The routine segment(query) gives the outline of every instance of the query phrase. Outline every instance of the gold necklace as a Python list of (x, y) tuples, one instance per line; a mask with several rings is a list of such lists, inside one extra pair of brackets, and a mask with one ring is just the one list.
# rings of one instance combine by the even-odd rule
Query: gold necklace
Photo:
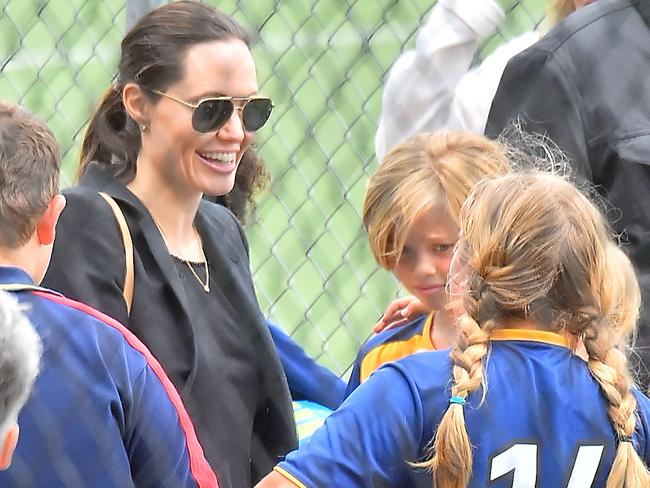
[(210, 292), (209, 267), (207, 257), (204, 252), (201, 236), (194, 225), (192, 227), (197, 236), (204, 262), (205, 272), (205, 281), (204, 283), (191, 265), (190, 261), (181, 256), (180, 253), (173, 253), (165, 233), (157, 221), (150, 212), (151, 217), (159, 231), (169, 252), (186, 264), (192, 274), (201, 285), (206, 294)]

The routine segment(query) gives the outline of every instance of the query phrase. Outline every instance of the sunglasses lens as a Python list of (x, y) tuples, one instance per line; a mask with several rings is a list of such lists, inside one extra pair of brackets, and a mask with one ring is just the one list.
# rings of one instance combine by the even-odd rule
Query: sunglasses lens
[(194, 112), (192, 118), (192, 127), (198, 132), (205, 133), (215, 131), (225, 124), (233, 113), (234, 107), (232, 101), (226, 100), (206, 100), (201, 102)]
[(244, 107), (242, 117), (245, 130), (251, 132), (257, 131), (260, 128), (266, 123), (270, 116), (273, 106), (272, 101), (267, 98), (256, 98), (249, 101)]

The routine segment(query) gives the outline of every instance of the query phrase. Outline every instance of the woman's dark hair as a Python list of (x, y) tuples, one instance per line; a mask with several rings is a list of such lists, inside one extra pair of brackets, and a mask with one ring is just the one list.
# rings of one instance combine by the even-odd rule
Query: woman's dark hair
[(243, 156), (238, 168), (233, 189), (227, 194), (207, 198), (229, 209), (238, 219), (243, 225), (247, 217), (254, 213), (256, 208), (255, 198), (268, 182), (270, 177), (263, 163), (256, 155), (253, 149), (249, 149)]
[[(126, 35), (121, 44), (121, 57), (115, 82), (107, 90), (89, 123), (82, 142), (78, 177), (82, 177), (91, 162), (107, 169), (120, 181), (127, 183), (135, 177), (137, 157), (141, 148), (141, 137), (138, 125), (127, 113), (122, 102), (122, 89), (126, 83), (136, 83), (145, 89), (144, 93), (154, 104), (158, 98), (147, 90), (163, 91), (183, 77), (183, 58), (188, 49), (200, 43), (237, 38), (250, 47), (251, 37), (247, 31), (231, 17), (206, 4), (193, 1), (180, 1), (163, 5), (146, 14)], [(235, 187), (243, 202), (242, 213), (247, 203), (252, 205), (254, 193), (266, 183), (267, 174), (263, 164), (253, 149), (249, 148), (242, 157)]]

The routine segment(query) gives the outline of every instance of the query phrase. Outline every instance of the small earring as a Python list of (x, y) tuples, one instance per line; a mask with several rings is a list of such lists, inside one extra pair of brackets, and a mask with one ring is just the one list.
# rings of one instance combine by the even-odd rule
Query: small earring
[(147, 128), (148, 127), (144, 124), (140, 126), (142, 132), (146, 132)]

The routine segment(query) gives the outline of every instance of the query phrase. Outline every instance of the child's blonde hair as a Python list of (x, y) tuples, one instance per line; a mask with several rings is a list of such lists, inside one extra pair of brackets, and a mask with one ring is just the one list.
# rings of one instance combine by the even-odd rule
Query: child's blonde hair
[(363, 210), (363, 222), (369, 237), (370, 248), (379, 265), (390, 270), (394, 269), (402, 253), (408, 231), (420, 214), (437, 204), (444, 203), (451, 217), (457, 224), (460, 209), (471, 188), (481, 179), (505, 173), (509, 169), (508, 160), (499, 144), (481, 135), (457, 132), (439, 132), (417, 135), (406, 140), (391, 150), (385, 157), (381, 165), (369, 180)]
[[(622, 276), (612, 260), (625, 261), (616, 249), (608, 226), (599, 210), (573, 185), (559, 176), (536, 171), (511, 174), (479, 183), (472, 191), (461, 211), (461, 236), (456, 257), (464, 266), (461, 299), (465, 314), (461, 317), (459, 342), (450, 354), (453, 364), (453, 383), (450, 394), (464, 398), (480, 388), (485, 396), (484, 364), (491, 330), (511, 320), (531, 321), (543, 328), (571, 335), (582, 340), (586, 351), (589, 370), (601, 387), (608, 405), (608, 414), (618, 441), (616, 455), (607, 483), (607, 488), (627, 486), (650, 486), (648, 472), (630, 441), (636, 425), (636, 401), (624, 351), (624, 340), (634, 328), (639, 306), (637, 280), (628, 268)], [(467, 486), (472, 472), (472, 448), (466, 431), (463, 406), (451, 403), (444, 415), (433, 442), (433, 458), (426, 464), (433, 468), (436, 486), (458, 488)], [(625, 290), (618, 288), (623, 283)]]
[(630, 345), (634, 342), (636, 331), (636, 326), (642, 301), (640, 289), (633, 265), (626, 253), (613, 241), (608, 247), (606, 262), (607, 269), (606, 274), (609, 278), (609, 285), (610, 293), (605, 296), (608, 301), (606, 308), (611, 310), (612, 324), (621, 339), (621, 345)]
[(550, 4), (547, 10), (548, 12), (548, 19), (551, 25), (553, 25), (559, 22), (566, 17), (576, 11), (574, 0), (551, 0)]

